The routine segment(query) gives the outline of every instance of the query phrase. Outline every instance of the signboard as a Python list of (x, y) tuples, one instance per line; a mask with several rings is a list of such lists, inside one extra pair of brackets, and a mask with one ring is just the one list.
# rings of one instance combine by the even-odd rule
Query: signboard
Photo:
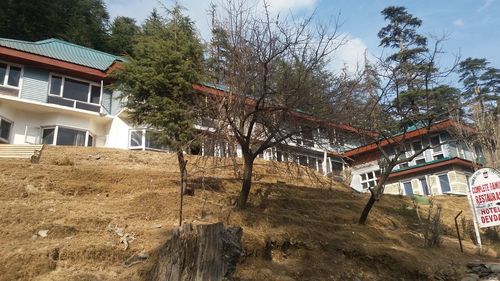
[(491, 168), (482, 168), (473, 174), (470, 179), (468, 194), (473, 208), (472, 212), (476, 219), (479, 227), (488, 227), (500, 225), (500, 172)]

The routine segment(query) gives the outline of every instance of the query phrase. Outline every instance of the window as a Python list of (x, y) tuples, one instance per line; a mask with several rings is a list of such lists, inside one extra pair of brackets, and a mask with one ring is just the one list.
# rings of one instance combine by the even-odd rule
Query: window
[(411, 181), (407, 182), (405, 182), (403, 183), (403, 187), (404, 195), (413, 195), (413, 190)]
[(361, 184), (363, 189), (367, 189), (370, 187), (374, 187), (377, 183), (377, 178), (380, 174), (380, 172), (378, 169), (377, 171), (373, 171), (359, 175), (361, 176)]
[[(420, 141), (415, 141), (417, 142), (413, 142), (412, 145), (413, 155), (419, 152), (423, 149), (422, 142)], [(414, 158), (415, 164), (418, 165), (423, 164), (426, 162), (424, 153), (422, 153), (420, 154)]]
[(422, 189), (422, 193), (425, 195), (430, 195), (430, 192), (428, 186), (427, 181), (425, 177), (421, 177), (423, 178), (419, 178), (419, 181)]
[(408, 162), (403, 163), (399, 164), (399, 169), (404, 169), (409, 167), (409, 166)]
[(4, 63), (0, 63), (0, 86), (5, 86), (10, 87), (19, 88), (20, 84), (22, 68), (20, 66), (16, 66)]
[(42, 129), (42, 144), (57, 145), (80, 146), (94, 146), (94, 141), (95, 137), (89, 131), (59, 126), (52, 127), (47, 127)]
[(1, 117), (0, 118), (0, 143), (9, 143), (10, 135), (11, 129), (12, 131), (12, 125), (14, 123)]
[(72, 107), (80, 109), (98, 112), (100, 111), (101, 90), (101, 86), (97, 84), (72, 78), (55, 75), (51, 75), (50, 82), (48, 102), (64, 106)]
[[(164, 144), (161, 138), (160, 132), (152, 130), (142, 129), (138, 130), (129, 130), (129, 148), (134, 149), (140, 149), (144, 150), (148, 149), (157, 150), (169, 150), (168, 146)], [(212, 139), (207, 139), (203, 144), (205, 156), (214, 156), (216, 148), (216, 143), (211, 140)]]
[(451, 192), (451, 187), (449, 181), (448, 175), (447, 174), (443, 174), (438, 176), (440, 187), (441, 185), (441, 192), (444, 193)]
[(443, 151), (440, 138), (439, 135), (437, 135), (432, 137), (431, 137), (430, 141), (431, 143), (433, 160), (437, 160), (445, 158), (444, 157)]

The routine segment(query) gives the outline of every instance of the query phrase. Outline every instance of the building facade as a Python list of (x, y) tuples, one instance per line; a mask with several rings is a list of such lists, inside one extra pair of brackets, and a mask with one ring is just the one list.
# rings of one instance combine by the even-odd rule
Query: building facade
[[(473, 168), (482, 162), (482, 154), (479, 148), (470, 148), (452, 133), (458, 126), (465, 126), (449, 120), (445, 120), (434, 124), (429, 128), (415, 129), (406, 133), (405, 140), (406, 147), (403, 157), (409, 158), (424, 147), (431, 147), (410, 161), (397, 165), (389, 175), (384, 192), (389, 194), (410, 195), (429, 195), (450, 194), (465, 195), (467, 191), (468, 179), (473, 172)], [(381, 153), (377, 145), (372, 143), (345, 152), (344, 156), (351, 159), (351, 188), (360, 192), (368, 192), (368, 188), (375, 186), (380, 175)], [(391, 155), (395, 153), (394, 141), (383, 141), (378, 144)], [(403, 136), (394, 136), (395, 139)]]
[[(168, 148), (157, 142), (155, 137), (158, 132), (151, 128), (136, 126), (131, 122), (127, 110), (119, 100), (120, 93), (111, 91), (106, 87), (110, 82), (110, 73), (122, 63), (126, 63), (123, 58), (56, 39), (51, 39), (34, 42), (6, 39), (0, 39), (0, 143), (13, 144), (34, 144), (88, 146), (143, 150), (167, 150)], [(343, 170), (346, 165), (339, 153), (360, 145), (353, 136), (354, 128), (330, 123), (327, 130), (317, 129), (298, 138), (263, 152), (261, 157), (270, 160), (295, 162), (301, 165), (308, 166), (325, 174), (336, 173)], [(241, 157), (241, 148), (215, 137), (205, 139), (196, 154), (224, 157), (234, 154)], [(206, 95), (214, 95), (224, 90), (213, 86), (196, 85), (195, 90)], [(210, 131), (210, 120), (200, 120), (197, 125), (198, 130)]]

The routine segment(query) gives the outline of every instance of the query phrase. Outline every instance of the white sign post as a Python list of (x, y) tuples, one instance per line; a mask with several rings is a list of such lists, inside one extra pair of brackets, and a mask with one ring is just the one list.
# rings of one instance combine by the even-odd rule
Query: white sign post
[(475, 172), (470, 179), (468, 191), (469, 202), (473, 216), (477, 239), (480, 249), (481, 247), (479, 228), (489, 227), (493, 226), (500, 225), (500, 172), (491, 168), (482, 168)]

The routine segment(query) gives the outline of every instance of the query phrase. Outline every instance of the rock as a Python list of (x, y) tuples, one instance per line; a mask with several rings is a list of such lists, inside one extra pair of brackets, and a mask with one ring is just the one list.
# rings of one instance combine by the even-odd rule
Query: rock
[(39, 236), (35, 234), (33, 235), (32, 235), (31, 239), (34, 240), (36, 240), (38, 237)]
[(94, 155), (89, 155), (88, 157), (89, 161), (90, 159), (99, 160), (101, 159), (101, 155), (100, 154), (96, 154)]
[(48, 233), (49, 230), (40, 230), (37, 232), (38, 236), (39, 236), (43, 238), (47, 237)]
[(160, 224), (154, 224), (150, 227), (153, 228), (160, 228), (163, 226)]
[(126, 260), (123, 264), (124, 266), (129, 267), (133, 265), (144, 261), (148, 259), (149, 258), (149, 254), (147, 252), (143, 251), (139, 252), (137, 252), (135, 253)]
[(495, 273), (500, 273), (500, 264), (498, 263), (485, 263), (485, 266), (491, 271)]
[(464, 281), (475, 281), (479, 280), (479, 276), (475, 274), (468, 274), (468, 275), (464, 277), (461, 279), (459, 280)]

